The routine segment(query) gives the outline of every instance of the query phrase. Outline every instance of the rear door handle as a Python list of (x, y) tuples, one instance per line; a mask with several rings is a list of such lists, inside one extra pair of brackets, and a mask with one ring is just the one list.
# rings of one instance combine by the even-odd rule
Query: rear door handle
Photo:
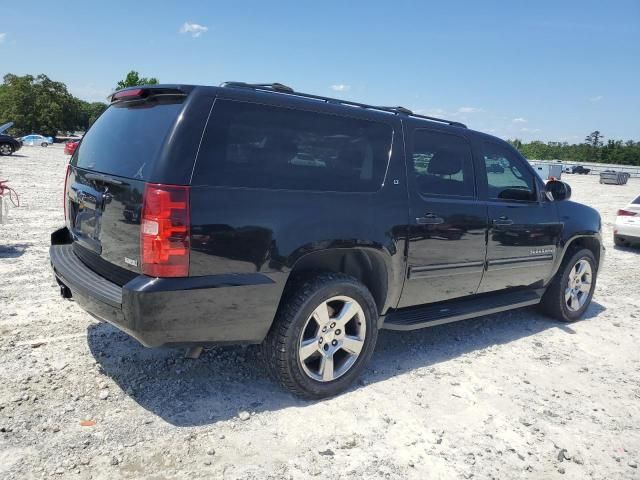
[(427, 213), (425, 216), (421, 217), (417, 217), (416, 220), (417, 224), (424, 225), (435, 225), (444, 223), (444, 219), (432, 213)]
[(497, 219), (493, 219), (493, 225), (498, 226), (505, 226), (512, 225), (514, 221), (505, 216), (502, 216)]

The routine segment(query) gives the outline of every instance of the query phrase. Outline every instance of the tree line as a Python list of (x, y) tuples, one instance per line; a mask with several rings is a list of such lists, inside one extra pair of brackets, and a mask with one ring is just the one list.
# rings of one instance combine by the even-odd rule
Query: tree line
[(595, 131), (585, 137), (584, 142), (577, 144), (570, 144), (566, 142), (549, 142), (533, 141), (529, 143), (524, 143), (517, 139), (508, 141), (528, 159), (543, 160), (559, 160), (569, 162), (586, 162), (640, 166), (640, 142), (608, 139), (605, 144), (604, 137), (600, 131)]
[[(10, 131), (15, 136), (21, 136), (34, 133), (50, 136), (55, 136), (61, 133), (70, 133), (78, 131), (86, 131), (108, 106), (105, 102), (87, 102), (76, 97), (71, 94), (64, 83), (52, 80), (46, 74), (20, 76), (12, 74), (6, 74), (0, 87), (0, 125), (11, 121), (15, 123)], [(147, 84), (158, 84), (158, 79), (141, 77), (137, 72), (131, 71), (116, 86), (115, 90), (126, 87)]]
[[(10, 121), (14, 122), (11, 132), (15, 137), (35, 133), (51, 136), (78, 131), (86, 131), (108, 106), (105, 102), (88, 102), (75, 97), (68, 90), (64, 83), (52, 80), (47, 75), (41, 74), (36, 76), (7, 74), (0, 85), (0, 125)], [(527, 158), (541, 160), (560, 160), (570, 162), (590, 162), (640, 166), (640, 142), (616, 140), (610, 139), (604, 142), (604, 137), (600, 131), (593, 131), (581, 144), (570, 144), (566, 142), (549, 142), (535, 141), (524, 143), (518, 139), (508, 141)], [(116, 85), (114, 90), (133, 86), (159, 83), (155, 77), (141, 77), (137, 71), (131, 71)]]

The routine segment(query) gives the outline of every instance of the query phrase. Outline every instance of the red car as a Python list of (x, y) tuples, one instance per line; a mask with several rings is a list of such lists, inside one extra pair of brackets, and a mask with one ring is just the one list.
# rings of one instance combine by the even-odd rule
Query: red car
[(80, 140), (76, 140), (71, 140), (66, 142), (65, 145), (64, 149), (64, 153), (69, 155), (73, 155), (79, 144)]

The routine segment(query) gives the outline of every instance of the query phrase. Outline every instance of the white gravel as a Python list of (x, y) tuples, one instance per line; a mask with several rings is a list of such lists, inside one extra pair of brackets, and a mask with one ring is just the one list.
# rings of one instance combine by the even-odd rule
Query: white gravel
[(599, 185), (596, 176), (565, 176), (573, 187), (574, 199), (597, 207), (603, 216), (607, 257), (587, 319), (567, 326), (548, 320), (531, 308), (405, 334), (382, 331), (374, 357), (360, 384), (335, 399), (312, 403), (294, 399), (266, 378), (252, 347), (209, 348), (198, 360), (185, 359), (182, 350), (146, 349), (109, 325), (98, 323), (74, 304), (60, 299), (48, 263), (49, 234), (62, 222), (62, 188), (67, 158), (58, 145), (49, 148), (26, 147), (16, 156), (0, 158), (0, 179), (8, 178), (21, 195), (22, 207), (10, 211), (9, 223), (0, 226), (0, 478), (148, 478), (335, 479), (568, 478), (621, 479), (640, 478), (640, 338), (640, 251), (612, 248), (612, 228), (616, 210), (640, 192), (640, 179), (631, 179), (626, 186)]

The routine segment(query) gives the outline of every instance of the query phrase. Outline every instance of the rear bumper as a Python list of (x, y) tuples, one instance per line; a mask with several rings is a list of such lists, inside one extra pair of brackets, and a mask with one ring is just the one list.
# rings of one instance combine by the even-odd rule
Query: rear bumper
[(621, 233), (620, 231), (616, 233), (615, 232), (614, 236), (625, 242), (629, 244), (640, 244), (640, 232), (632, 234), (628, 234), (623, 231)]
[(627, 222), (623, 222), (617, 221), (614, 225), (614, 233), (616, 236), (634, 238), (640, 238), (640, 223), (631, 224)]
[(174, 344), (245, 343), (260, 343), (266, 335), (274, 318), (284, 283), (262, 274), (221, 275), (181, 278), (154, 278), (140, 275), (121, 287), (94, 272), (77, 258), (70, 243), (50, 246), (50, 257), (55, 276), (60, 285), (63, 296), (70, 296), (85, 310), (100, 320), (107, 321), (149, 347)]

